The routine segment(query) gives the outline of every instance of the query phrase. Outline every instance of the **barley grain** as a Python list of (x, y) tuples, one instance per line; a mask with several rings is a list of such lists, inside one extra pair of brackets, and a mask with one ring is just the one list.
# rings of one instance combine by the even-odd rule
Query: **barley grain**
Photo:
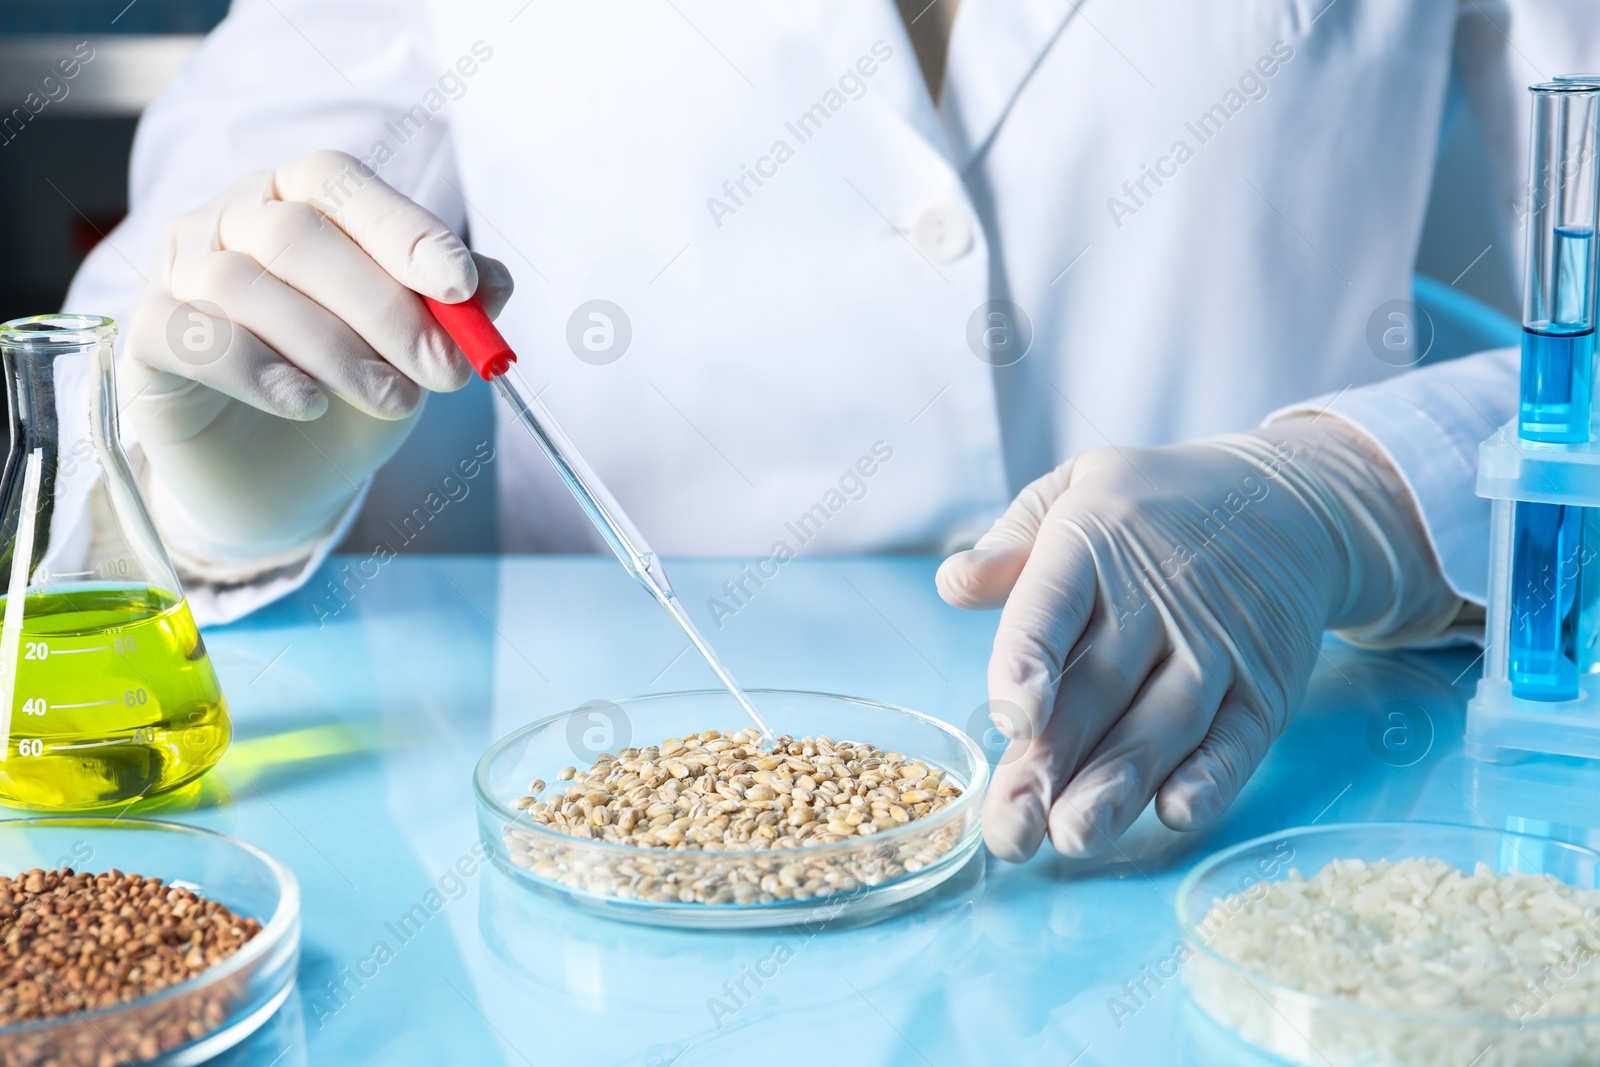
[[(508, 825), (506, 841), (511, 861), (547, 879), (597, 894), (658, 902), (752, 904), (814, 899), (888, 881), (922, 869), (956, 845), (962, 826), (942, 826), (908, 839), (901, 828), (940, 810), (962, 794), (943, 770), (865, 744), (826, 738), (779, 738), (771, 750), (762, 750), (760, 734), (748, 729), (731, 732), (704, 731), (599, 756), (589, 768), (563, 767), (555, 779), (569, 784), (545, 803), (536, 799), (544, 783), (536, 779), (512, 805), (540, 827), (576, 838), (626, 845), (666, 860), (651, 866), (585, 852), (577, 841), (570, 848)], [(843, 859), (830, 858), (812, 869), (777, 860), (780, 855), (881, 833), (901, 829), (902, 834)]]

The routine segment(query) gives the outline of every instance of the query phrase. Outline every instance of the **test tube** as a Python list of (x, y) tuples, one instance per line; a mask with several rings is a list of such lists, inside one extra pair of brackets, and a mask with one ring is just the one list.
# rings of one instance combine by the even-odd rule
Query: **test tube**
[(1561, 701), (1577, 699), (1581, 612), (1578, 592), (1583, 565), (1584, 509), (1578, 506), (1519, 501), (1514, 506), (1513, 561), (1509, 673), (1513, 697), (1541, 701)]
[(1590, 434), (1590, 410), (1595, 344), (1595, 237), (1600, 171), (1596, 158), (1597, 117), (1600, 113), (1600, 85), (1579, 81), (1559, 81), (1530, 87), (1533, 100), (1532, 147), (1527, 224), (1527, 248), (1519, 433), (1524, 440), (1563, 444), (1587, 444)]
[[(1580, 603), (1579, 672), (1589, 674), (1600, 673), (1600, 555), (1593, 551), (1600, 543), (1600, 509), (1586, 508), (1583, 545), (1587, 546), (1586, 557), (1580, 579), (1582, 595)], [(1574, 73), (1554, 76), (1553, 80), (1562, 83), (1584, 83), (1593, 88), (1600, 88), (1600, 73)]]
[[(1532, 129), (1519, 433), (1524, 440), (1560, 445), (1588, 444), (1590, 437), (1590, 410), (1595, 354), (1596, 227), (1600, 224), (1600, 162), (1595, 157), (1600, 124), (1600, 85), (1574, 79), (1532, 86)], [(1583, 598), (1579, 589), (1584, 568), (1585, 508), (1557, 503), (1518, 501), (1513, 506), (1513, 577), (1509, 669), (1512, 695), (1529, 700), (1561, 701), (1577, 699)]]

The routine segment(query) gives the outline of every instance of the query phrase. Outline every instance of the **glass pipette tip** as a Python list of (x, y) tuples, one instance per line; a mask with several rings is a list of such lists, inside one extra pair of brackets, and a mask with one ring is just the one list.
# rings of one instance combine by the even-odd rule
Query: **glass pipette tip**
[(527, 430), (622, 565), (672, 617), (769, 744), (777, 740), (774, 733), (678, 600), (659, 558), (541, 400), (514, 369), (515, 356), (475, 297), (458, 304), (444, 304), (425, 297), (424, 302), (483, 378), (490, 381), (521, 425)]
[(689, 617), (676, 597), (671, 595), (669, 587), (669, 599), (662, 599), (653, 588), (652, 593), (678, 623), (722, 683), (761, 732), (765, 741), (770, 744), (776, 740), (776, 736), (702, 634)]

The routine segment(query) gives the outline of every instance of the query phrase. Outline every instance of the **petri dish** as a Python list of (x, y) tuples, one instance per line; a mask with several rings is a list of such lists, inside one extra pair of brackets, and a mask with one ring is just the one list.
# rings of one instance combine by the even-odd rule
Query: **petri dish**
[(208, 830), (162, 821), (66, 816), (0, 821), (0, 870), (9, 875), (35, 868), (51, 869), (66, 866), (97, 874), (113, 869), (188, 883), (198, 893), (262, 923), (263, 930), (234, 955), (184, 983), (116, 1006), (0, 1027), (0, 1048), (8, 1065), (152, 1064), (173, 1067), (202, 1063), (243, 1040), (271, 1017), (293, 987), (299, 957), (300, 895), (294, 875), (279, 861), (242, 841)]
[(1210, 949), (1201, 924), (1216, 902), (1261, 884), (1286, 880), (1291, 868), (1308, 878), (1334, 859), (1391, 860), (1434, 857), (1470, 872), (1481, 862), (1496, 872), (1546, 874), (1574, 886), (1600, 889), (1600, 853), (1570, 843), (1489, 828), (1425, 822), (1339, 824), (1294, 828), (1234, 845), (1203, 860), (1182, 881), (1176, 899), (1177, 918), (1194, 955), (1181, 969), (1193, 1009), (1247, 1045), (1273, 1057), (1271, 1062), (1320, 1067), (1356, 1067), (1449, 1064), (1497, 1067), (1576, 1067), (1593, 1063), (1594, 1049), (1600, 1048), (1600, 1014), (1515, 1018), (1484, 1012), (1387, 1010), (1294, 989)]
[[(942, 769), (963, 794), (928, 817), (867, 837), (811, 847), (745, 851), (649, 849), (573, 837), (536, 824), (510, 806), (536, 777), (558, 786), (554, 774), (565, 765), (587, 766), (600, 751), (647, 745), (688, 732), (742, 729), (747, 725), (733, 696), (721, 690), (656, 694), (609, 702), (595, 702), (536, 721), (497, 742), (482, 756), (474, 776), (480, 834), (496, 865), (526, 887), (615, 919), (661, 926), (734, 929), (813, 923), (861, 925), (899, 912), (958, 872), (980, 847), (982, 796), (988, 780), (988, 765), (979, 746), (952, 725), (911, 710), (861, 698), (814, 692), (757, 689), (748, 691), (775, 731), (796, 737), (821, 736), (876, 745)], [(829, 888), (808, 900), (774, 899), (767, 902), (712, 904), (671, 899), (680, 890), (719, 886), (737, 878), (757, 880), (796, 862), (829, 878)]]
[[(955, 875), (914, 901), (914, 907), (893, 922), (854, 926), (845, 921), (815, 932), (801, 928), (725, 930), (709, 937), (695, 928), (643, 928), (570, 906), (559, 898), (528, 890), (522, 881), (489, 864), (479, 880), (478, 923), (480, 937), (522, 994), (560, 1012), (566, 1005), (593, 1015), (622, 1009), (634, 1025), (666, 1034), (681, 1034), (683, 1020), (708, 1016), (707, 991), (700, 982), (684, 981), (684, 960), (692, 955), (697, 974), (736, 975), (747, 965), (760, 977), (781, 965), (782, 983), (768, 992), (780, 997), (783, 1013), (793, 1018), (834, 1017), (864, 996), (876, 1004), (880, 992), (892, 997), (908, 973), (922, 974), (929, 960), (961, 959), (983, 941), (981, 925), (972, 921), (974, 904), (982, 892), (986, 856), (981, 848)], [(871, 958), (873, 965), (853, 974), (849, 985), (836, 980), (840, 956)], [(560, 961), (581, 960), (583, 977), (577, 979)], [(752, 1007), (752, 998), (742, 994), (742, 1009)], [(700, 1051), (698, 1036), (690, 1039)]]

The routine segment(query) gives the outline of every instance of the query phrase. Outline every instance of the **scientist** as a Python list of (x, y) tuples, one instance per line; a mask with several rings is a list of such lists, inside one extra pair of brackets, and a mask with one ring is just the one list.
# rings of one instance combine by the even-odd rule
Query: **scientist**
[[(668, 554), (770, 555), (799, 517), (812, 516), (805, 553), (950, 552), (938, 588), (952, 604), (1004, 608), (988, 677), (997, 724), (1016, 740), (997, 773), (984, 824), (991, 849), (1009, 860), (1030, 856), (1045, 837), (1072, 856), (1106, 849), (1149, 802), (1172, 828), (1202, 826), (1230, 805), (1301, 697), (1327, 627), (1379, 645), (1440, 635), (1483, 588), (1483, 520), (1469, 500), (1475, 443), (1507, 414), (1516, 389), (1504, 356), (1392, 381), (1363, 336), (1375, 308), (1408, 295), (1436, 146), (1455, 84), (1465, 89), (1493, 152), (1508, 236), (1525, 154), (1525, 84), (1600, 64), (1600, 27), (1590, 0), (1400, 3), (1389, 0), (1083, 0), (844, 0), (834, 3), (240, 0), (141, 123), (132, 158), (131, 213), (81, 269), (68, 303), (128, 322), (123, 351), (132, 450), (156, 520), (204, 618), (233, 618), (301, 584), (343, 534), (370, 479), (414, 425), (426, 392), (462, 388), (470, 371), (414, 294), (455, 302), (476, 293), (494, 310), (534, 381), (656, 546)], [(495, 430), (503, 550), (593, 550), (598, 544), (527, 438), (502, 418)], [(860, 498), (834, 508), (829, 493), (864, 454), (879, 457)]]

